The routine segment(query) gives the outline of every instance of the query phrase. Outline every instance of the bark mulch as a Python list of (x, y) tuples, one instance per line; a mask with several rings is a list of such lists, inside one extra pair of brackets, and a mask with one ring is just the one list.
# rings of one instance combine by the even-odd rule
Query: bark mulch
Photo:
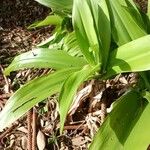
[[(52, 96), (38, 104), (25, 115), (8, 128), (3, 131), (0, 131), (0, 150), (24, 150), (29, 149), (36, 150), (34, 149), (45, 150), (86, 150), (91, 142), (92, 138), (104, 120), (107, 114), (110, 111), (112, 102), (126, 91), (131, 86), (135, 86), (138, 76), (135, 74), (126, 74), (122, 75), (118, 75), (113, 79), (105, 82), (93, 80), (85, 83), (80, 87), (77, 94), (75, 103), (71, 106), (64, 129), (63, 135), (59, 135), (59, 127), (60, 127), (57, 100), (58, 96), (57, 94)], [(49, 14), (50, 10), (43, 6), (32, 0), (1, 0), (0, 5), (0, 111), (2, 110), (6, 102), (11, 95), (22, 85), (33, 78), (47, 73), (51, 71), (50, 69), (32, 69), (13, 72), (7, 77), (3, 74), (3, 70), (9, 65), (15, 56), (24, 52), (31, 50), (37, 44), (51, 36), (52, 27), (47, 27), (34, 30), (27, 30), (28, 26), (35, 21), (43, 19)], [(137, 1), (145, 12), (147, 3), (144, 1)]]

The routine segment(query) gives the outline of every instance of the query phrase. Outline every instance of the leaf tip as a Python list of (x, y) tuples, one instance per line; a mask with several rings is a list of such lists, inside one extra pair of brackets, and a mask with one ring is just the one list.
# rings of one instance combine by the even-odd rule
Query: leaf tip
[(10, 72), (8, 68), (6, 68), (3, 72), (5, 76), (9, 76), (10, 74)]

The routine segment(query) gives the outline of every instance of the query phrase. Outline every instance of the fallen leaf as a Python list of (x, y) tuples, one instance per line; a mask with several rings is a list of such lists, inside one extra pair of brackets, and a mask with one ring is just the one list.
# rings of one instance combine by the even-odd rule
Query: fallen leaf
[(46, 146), (45, 137), (43, 133), (39, 130), (37, 136), (37, 146), (39, 150), (44, 150), (45, 146)]

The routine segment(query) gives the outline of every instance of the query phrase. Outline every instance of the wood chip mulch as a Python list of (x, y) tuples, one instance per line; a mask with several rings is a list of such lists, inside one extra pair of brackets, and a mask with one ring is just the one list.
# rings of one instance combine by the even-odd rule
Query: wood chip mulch
[[(45, 150), (86, 150), (91, 142), (92, 138), (102, 123), (106, 116), (111, 110), (111, 105), (113, 101), (121, 95), (131, 86), (135, 85), (138, 77), (137, 74), (125, 74), (116, 76), (115, 78), (107, 81), (105, 83), (93, 80), (94, 81), (87, 82), (81, 85), (75, 98), (75, 103), (71, 106), (64, 129), (63, 135), (59, 135), (59, 127), (60, 127), (57, 101), (58, 95), (54, 95), (50, 97), (45, 101), (41, 102), (28, 112), (28, 117), (24, 116), (14, 123), (11, 127), (6, 129), (2, 132), (0, 132), (0, 150), (26, 150), (28, 141), (31, 137), (29, 134), (28, 126), (32, 130), (34, 125), (35, 138), (33, 139), (36, 145), (32, 145), (32, 150), (36, 149)], [(34, 70), (30, 69), (12, 73), (8, 78), (3, 74), (3, 70), (10, 64), (13, 58), (17, 55), (32, 49), (37, 44), (51, 36), (52, 27), (47, 27), (34, 30), (27, 30), (28, 26), (35, 21), (43, 19), (49, 14), (50, 10), (43, 6), (32, 0), (1, 0), (0, 5), (0, 111), (2, 110), (9, 97), (23, 84), (27, 82), (29, 78), (35, 78), (35, 74), (38, 76), (52, 71), (48, 69)], [(140, 5), (144, 11), (146, 10), (144, 1), (140, 1)], [(32, 123), (32, 127), (27, 122), (28, 118)], [(99, 99), (107, 99), (106, 103)]]

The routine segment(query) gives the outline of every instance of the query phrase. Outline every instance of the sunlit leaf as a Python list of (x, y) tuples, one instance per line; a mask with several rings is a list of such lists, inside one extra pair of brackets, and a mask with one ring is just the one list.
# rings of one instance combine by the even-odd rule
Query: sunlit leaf
[(110, 47), (111, 33), (110, 19), (108, 10), (107, 6), (106, 1), (93, 0), (88, 0), (89, 5), (90, 5), (94, 20), (94, 25), (96, 32), (99, 43), (99, 54), (98, 54), (100, 59), (102, 59), (102, 73), (103, 71), (105, 72), (106, 67), (108, 59)]
[(146, 27), (143, 20), (143, 15), (142, 17), (141, 13), (137, 7), (137, 6), (134, 1), (133, 3), (133, 0), (125, 0), (127, 6), (123, 6), (123, 10), (124, 9), (132, 16), (132, 20), (133, 18), (139, 27), (140, 26), (142, 29), (146, 29), (144, 28)]
[(101, 150), (105, 149), (110, 150), (117, 150), (115, 149), (122, 150), (127, 150), (131, 149), (142, 150), (146, 150), (149, 144), (150, 139), (149, 132), (150, 121), (149, 117), (150, 111), (150, 104), (140, 96), (140, 94), (135, 91), (130, 91), (126, 93), (126, 94), (119, 98), (118, 102), (115, 105), (112, 111), (108, 116), (106, 120), (99, 130), (94, 139), (90, 147), (90, 150)]
[(44, 20), (36, 22), (30, 25), (28, 28), (29, 29), (40, 27), (51, 25), (61, 25), (62, 19), (60, 16), (56, 15), (49, 15), (51, 16), (47, 16)]
[(26, 68), (45, 68), (62, 69), (72, 67), (81, 67), (85, 65), (86, 63), (84, 59), (82, 58), (74, 57), (67, 54), (67, 52), (61, 50), (38, 48), (36, 49), (22, 54), (16, 57), (15, 58), (8, 68), (6, 68), (5, 73), (7, 75), (12, 71), (13, 71)]
[(150, 39), (150, 35), (146, 35), (148, 36), (145, 36), (130, 42), (122, 46), (115, 50), (111, 53), (108, 67), (107, 71), (107, 75), (110, 76), (114, 74), (116, 74), (126, 72), (136, 72), (150, 70), (150, 43), (149, 45)]
[(91, 0), (79, 1), (81, 0), (76, 0), (75, 2), (74, 0), (73, 11), (73, 23), (78, 42), (81, 48), (82, 53), (90, 64), (100, 63), (104, 64), (102, 66), (105, 68), (108, 56), (109, 49), (110, 43), (110, 27), (109, 16), (107, 8), (105, 1)]
[(61, 125), (60, 132), (62, 133), (64, 125), (68, 110), (69, 110), (70, 106), (72, 103), (73, 98), (75, 95), (77, 91), (77, 90), (81, 83), (88, 79), (91, 75), (95, 74), (95, 72), (99, 70), (99, 65), (95, 66), (94, 68), (89, 66), (85, 66), (83, 69), (72, 74), (71, 75), (65, 82), (61, 90), (60, 96), (59, 99), (59, 103), (60, 119)]
[(64, 13), (70, 13), (72, 8), (73, 2), (73, 0), (34, 0), (42, 4), (43, 5), (44, 5), (50, 8), (54, 9), (55, 12), (57, 12), (62, 15)]
[(78, 0), (76, 0), (74, 1), (73, 10), (73, 23), (74, 27), (78, 42), (81, 48), (81, 50), (83, 54), (89, 63), (94, 65), (96, 63), (94, 58), (94, 54), (92, 53), (95, 53), (92, 48), (90, 51), (90, 47), (93, 48), (95, 47), (97, 52), (98, 48), (98, 41), (96, 33), (94, 26), (94, 22), (93, 20), (92, 13), (89, 6), (87, 2), (87, 0), (82, 1)]
[(143, 36), (147, 34), (146, 33), (144, 29), (143, 30), (142, 25), (137, 25), (140, 23), (134, 19), (130, 13), (125, 9), (123, 8), (128, 5), (126, 4), (125, 0), (119, 0), (111, 1), (113, 0), (108, 0), (107, 3), (109, 7), (110, 16), (112, 25), (112, 33), (114, 40), (119, 46), (124, 44), (128, 42)]
[(24, 114), (36, 104), (40, 102), (49, 96), (56, 93), (57, 92), (59, 92), (65, 79), (69, 77), (71, 73), (76, 72), (74, 71), (80, 70), (77, 68), (73, 68), (69, 69), (66, 69), (50, 74), (40, 77), (29, 82), (20, 88), (14, 95), (10, 97), (2, 111), (0, 113), (0, 131), (6, 127), (7, 127), (16, 120)]

